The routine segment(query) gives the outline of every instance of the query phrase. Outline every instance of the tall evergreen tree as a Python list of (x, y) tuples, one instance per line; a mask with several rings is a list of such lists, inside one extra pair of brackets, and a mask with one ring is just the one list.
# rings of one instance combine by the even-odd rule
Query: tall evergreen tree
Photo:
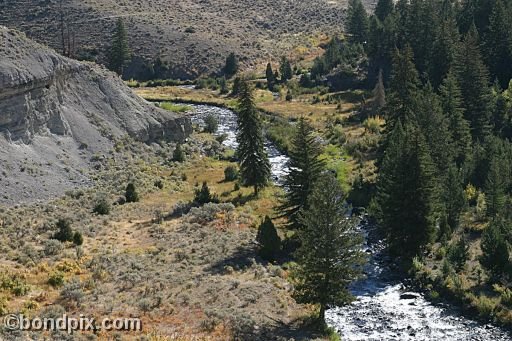
[(349, 4), (348, 9), (346, 30), (349, 36), (349, 41), (353, 43), (360, 44), (366, 43), (368, 36), (369, 25), (368, 20), (368, 16), (364, 7), (361, 0), (349, 0)]
[(293, 78), (293, 73), (291, 65), (289, 60), (284, 56), (283, 56), (281, 60), (280, 68), (281, 78), (282, 82), (285, 82)]
[(373, 98), (374, 112), (376, 113), (380, 111), (381, 109), (385, 107), (386, 103), (386, 99), (385, 88), (383, 79), (383, 75), (382, 68), (379, 72), (377, 82), (373, 91)]
[(406, 47), (403, 51), (396, 50), (393, 62), (393, 70), (391, 78), (389, 95), (386, 110), (386, 129), (388, 132), (393, 130), (396, 123), (399, 119), (404, 123), (414, 117), (416, 109), (417, 101), (418, 87), (420, 83), (418, 73), (413, 62), (413, 53), (411, 47)]
[(120, 75), (124, 74), (123, 73), (124, 67), (130, 59), (130, 53), (129, 49), (126, 29), (122, 18), (119, 18), (117, 22), (113, 37), (112, 44), (109, 53), (109, 68), (114, 71)]
[(254, 103), (253, 92), (252, 88), (246, 81), (242, 80), (240, 85), (239, 102), (239, 106), (237, 118), (237, 140), (238, 144), (237, 151), (237, 156), (239, 159), (241, 179), (244, 185), (253, 187), (256, 196), (259, 190), (267, 185), (271, 171), (270, 165), (267, 154), (264, 148), (264, 142), (261, 119)]
[(379, 0), (376, 6), (375, 10), (375, 14), (377, 18), (381, 21), (384, 21), (393, 11), (394, 7), (393, 0)]
[(505, 233), (510, 233), (510, 229), (503, 220), (498, 219), (490, 223), (490, 225), (483, 231), (481, 243), (482, 255), (480, 258), (480, 262), (490, 275), (493, 280), (498, 280), (509, 271), (511, 277), (512, 265), (510, 259), (510, 255), (509, 246), (505, 237)]
[(301, 244), (296, 253), (298, 267), (294, 273), (295, 285), (295, 296), (299, 302), (320, 305), (319, 319), (324, 322), (326, 309), (330, 306), (339, 306), (347, 304), (353, 299), (348, 287), (351, 283), (362, 275), (362, 267), (365, 261), (365, 256), (361, 249), (363, 238), (356, 229), (355, 224), (346, 218), (345, 196), (337, 180), (332, 174), (327, 172), (321, 176), (315, 186), (309, 201), (309, 208), (302, 213), (302, 223), (304, 228), (298, 232)]
[(272, 68), (271, 63), (268, 63), (266, 69), (267, 88), (271, 91), (273, 91), (276, 80), (274, 76), (274, 72)]
[(491, 217), (495, 217), (501, 213), (505, 205), (507, 183), (505, 180), (505, 176), (504, 172), (502, 168), (509, 166), (506, 162), (497, 156), (494, 156), (491, 160), (487, 177), (486, 186), (486, 192), (487, 214)]
[(465, 160), (466, 161), (471, 151), (471, 135), (469, 123), (464, 117), (464, 110), (462, 106), (462, 94), (454, 74), (451, 71), (444, 80), (440, 88), (442, 108), (445, 115), (448, 119), (449, 125), (449, 130), (452, 136), (455, 161), (460, 168)]
[(439, 26), (438, 19), (438, 14), (436, 11), (435, 3), (432, 1), (416, 0), (411, 0), (409, 7), (408, 14), (405, 20), (405, 37), (407, 44), (411, 46), (414, 54), (414, 62), (418, 71), (422, 75), (430, 70), (430, 64), (434, 50), (434, 46), (435, 40), (438, 35)]
[(383, 72), (384, 80), (388, 80), (392, 67), (392, 62), (397, 43), (396, 26), (396, 22), (394, 16), (388, 16), (382, 23), (376, 16), (372, 16), (369, 21), (369, 34), (368, 38), (367, 51), (370, 61), (369, 67), (370, 75), (376, 75), (381, 69)]
[(432, 83), (435, 88), (439, 87), (439, 86), (450, 70), (454, 62), (456, 52), (460, 38), (456, 21), (454, 15), (447, 14), (445, 19), (440, 23), (439, 31), (433, 44), (432, 59), (429, 64), (429, 77)]
[(455, 69), (462, 95), (466, 118), (470, 121), (471, 125), (473, 139), (483, 141), (490, 133), (491, 128), (490, 123), (492, 95), (489, 85), (489, 79), (488, 72), (482, 58), (479, 47), (479, 37), (475, 26), (473, 25), (466, 36), (462, 45), (457, 51), (455, 61)]
[(452, 232), (459, 227), (460, 216), (462, 211), (465, 204), (465, 200), (464, 196), (463, 185), (460, 173), (455, 165), (451, 165), (448, 170), (446, 185), (443, 192), (443, 201), (445, 205), (447, 223), (448, 223)]
[(489, 26), (484, 37), (484, 43), (486, 54), (486, 59), (489, 66), (492, 77), (497, 77), (502, 88), (507, 87), (509, 82), (512, 77), (512, 18), (512, 3), (507, 7), (502, 0), (496, 0), (489, 20)]
[(391, 134), (379, 174), (377, 184), (377, 203), (379, 208), (378, 217), (382, 227), (386, 233), (389, 246), (391, 252), (410, 259), (422, 251), (435, 238), (438, 207), (438, 190), (434, 175), (435, 169), (424, 138), (418, 128), (411, 123), (405, 123), (403, 128), (399, 119)]
[[(505, 138), (509, 137), (507, 133), (510, 123), (511, 113), (510, 109), (511, 109), (506, 97), (506, 92), (502, 90), (499, 84), (497, 78), (495, 84), (493, 88), (493, 107), (492, 124), (494, 128), (494, 133), (498, 136)], [(512, 79), (511, 82), (512, 85)]]
[(289, 153), (289, 160), (287, 164), (289, 171), (285, 178), (283, 186), (285, 190), (284, 201), (279, 208), (283, 215), (287, 217), (291, 228), (300, 228), (299, 212), (308, 208), (308, 202), (314, 183), (319, 177), (325, 166), (320, 157), (322, 150), (321, 146), (313, 134), (314, 130), (302, 117), (297, 125), (292, 147)]
[(224, 74), (228, 79), (234, 76), (238, 71), (239, 66), (238, 65), (238, 59), (234, 53), (230, 53), (226, 59), (225, 65), (223, 70)]
[(436, 166), (437, 171), (436, 174), (438, 179), (445, 179), (447, 174), (448, 168), (452, 162), (454, 155), (452, 137), (449, 131), (449, 124), (447, 118), (443, 113), (441, 103), (438, 95), (434, 93), (431, 84), (427, 84), (419, 93), (417, 104), (416, 117), (420, 129), (426, 140), (432, 159)]
[(139, 200), (139, 196), (134, 184), (133, 183), (129, 183), (126, 188), (125, 193), (126, 202), (128, 203), (132, 203), (140, 201)]

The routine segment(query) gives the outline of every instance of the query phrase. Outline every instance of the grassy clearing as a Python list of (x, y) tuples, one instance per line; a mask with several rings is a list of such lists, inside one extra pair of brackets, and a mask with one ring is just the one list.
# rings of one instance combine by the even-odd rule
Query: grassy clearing
[(183, 105), (177, 104), (170, 102), (163, 102), (159, 104), (159, 107), (166, 110), (177, 113), (182, 113), (190, 111), (192, 109), (191, 107), (187, 105)]

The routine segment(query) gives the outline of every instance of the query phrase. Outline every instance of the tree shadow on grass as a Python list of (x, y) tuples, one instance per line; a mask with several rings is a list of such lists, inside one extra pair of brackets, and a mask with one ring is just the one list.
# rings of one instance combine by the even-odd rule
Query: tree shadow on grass
[(240, 192), (239, 195), (230, 201), (236, 206), (241, 206), (245, 205), (249, 201), (257, 199), (257, 196), (253, 193), (248, 194), (246, 195), (242, 195)]
[(265, 325), (261, 327), (261, 329), (253, 339), (262, 340), (289, 340), (302, 341), (320, 339), (325, 339), (325, 334), (316, 325), (302, 321), (293, 321), (289, 323), (284, 323), (280, 321), (276, 321), (271, 325)]
[(228, 266), (232, 268), (237, 271), (246, 269), (252, 266), (255, 259), (257, 259), (256, 245), (251, 244), (247, 245), (240, 246), (232, 253), (225, 258), (213, 264), (204, 271), (213, 274), (218, 274), (225, 273)]

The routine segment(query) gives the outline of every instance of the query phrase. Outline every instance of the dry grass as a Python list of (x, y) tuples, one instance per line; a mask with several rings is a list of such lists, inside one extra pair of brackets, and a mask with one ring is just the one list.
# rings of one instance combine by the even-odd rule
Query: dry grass
[[(207, 180), (212, 191), (220, 195), (221, 200), (227, 202), (239, 196), (250, 198), (251, 189), (233, 190), (235, 182), (223, 182), (225, 167), (231, 163), (202, 156), (203, 145), (212, 137), (203, 134), (194, 136), (184, 148), (189, 153), (185, 164), (168, 163), (167, 157), (174, 146), (165, 146), (154, 149), (128, 141), (121, 142), (124, 158), (131, 160), (128, 167), (119, 167), (111, 160), (103, 160), (104, 168), (98, 175), (98, 187), (71, 193), (50, 203), (4, 209), (0, 212), (1, 238), (0, 274), (17, 275), (19, 283), (29, 290), (17, 297), (12, 289), (2, 288), (0, 294), (7, 302), (5, 310), (11, 312), (22, 311), (31, 316), (39, 316), (48, 306), (63, 307), (68, 315), (141, 317), (145, 335), (155, 340), (180, 336), (183, 340), (208, 337), (218, 340), (230, 340), (235, 335), (245, 338), (266, 340), (278, 336), (308, 335), (308, 331), (297, 327), (298, 319), (309, 312), (306, 308), (298, 305), (291, 299), (286, 273), (278, 266), (261, 263), (255, 248), (255, 226), (263, 215), (272, 215), (278, 190), (272, 186), (262, 192), (261, 196), (235, 208), (228, 205), (207, 205), (183, 217), (169, 218), (160, 223), (155, 220), (157, 210), (167, 215), (179, 201), (191, 201), (196, 184)], [(73, 218), (72, 228), (84, 235), (83, 255), (78, 259), (74, 247), (68, 243), (55, 255), (45, 255), (44, 246), (55, 230), (50, 224), (58, 217), (67, 215)], [(95, 216), (91, 211), (99, 188), (113, 201), (122, 194), (127, 180), (134, 180), (141, 197), (141, 202), (114, 206), (108, 216)], [(65, 283), (80, 280), (79, 301), (71, 301), (60, 296), (67, 288), (48, 285), (48, 278), (57, 272), (63, 274)], [(157, 178), (163, 181), (164, 189), (152, 185)], [(100, 338), (113, 336), (101, 333)], [(136, 335), (120, 333), (131, 338)], [(253, 325), (259, 326), (257, 334)]]
[[(316, 0), (300, 2), (265, 0), (257, 2), (245, 0), (235, 2), (226, 0), (199, 2), (191, 0), (175, 1), (153, 0), (125, 1), (103, 0), (72, 0), (64, 2), (65, 21), (72, 23), (70, 28), (75, 34), (77, 54), (87, 53), (104, 61), (106, 48), (111, 42), (111, 35), (118, 15), (125, 19), (133, 55), (153, 60), (158, 56), (171, 64), (174, 78), (193, 77), (218, 72), (229, 52), (235, 52), (242, 57), (241, 63), (246, 69), (263, 70), (268, 61), (278, 61), (282, 55), (289, 55), (296, 61), (309, 62), (322, 51), (317, 47), (328, 39), (323, 32), (336, 33), (342, 32), (347, 0), (336, 1)], [(0, 24), (24, 30), (32, 37), (61, 51), (58, 4), (54, 2), (18, 2), (0, 3), (0, 11), (5, 14), (0, 19)], [(375, 2), (367, 0), (369, 6)]]

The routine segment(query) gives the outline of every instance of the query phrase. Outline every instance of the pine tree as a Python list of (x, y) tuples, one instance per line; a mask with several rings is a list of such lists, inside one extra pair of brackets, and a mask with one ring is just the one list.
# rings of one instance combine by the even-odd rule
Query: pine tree
[[(447, 14), (447, 17), (440, 24), (439, 32), (433, 44), (432, 59), (430, 62), (429, 77), (432, 83), (435, 88), (439, 87), (451, 69), (455, 59), (456, 52), (460, 38), (456, 21), (454, 15)], [(446, 11), (449, 13), (452, 11)]]
[(489, 85), (488, 72), (483, 62), (479, 48), (479, 37), (475, 26), (473, 25), (466, 36), (462, 45), (457, 51), (455, 62), (455, 69), (459, 85), (461, 89), (466, 118), (470, 121), (473, 139), (482, 141), (489, 135), (491, 130), (490, 123), (492, 94)]
[(266, 69), (267, 88), (271, 91), (273, 91), (276, 80), (274, 77), (274, 72), (272, 68), (271, 63), (268, 63)]
[(322, 174), (315, 186), (309, 201), (309, 208), (303, 212), (301, 221), (304, 228), (298, 232), (301, 244), (296, 253), (298, 266), (293, 275), (295, 282), (295, 296), (299, 302), (320, 305), (319, 320), (324, 323), (326, 309), (330, 306), (341, 306), (349, 303), (352, 299), (348, 286), (362, 275), (362, 267), (365, 261), (365, 256), (361, 249), (363, 238), (356, 230), (354, 223), (346, 218), (346, 206), (344, 202), (345, 197), (336, 178), (329, 172)]
[(437, 212), (439, 205), (437, 184), (434, 177), (435, 167), (430, 156), (425, 140), (418, 128), (410, 123), (406, 123), (403, 128), (400, 119), (391, 133), (379, 174), (377, 184), (377, 193), (378, 217), (381, 224), (388, 237), (388, 242), (391, 252), (410, 259), (422, 251), (434, 239), (436, 231)]
[(73, 239), (73, 232), (71, 226), (71, 222), (69, 219), (61, 218), (57, 221), (56, 226), (58, 229), (53, 238), (60, 241), (61, 242), (72, 241)]
[(240, 169), (240, 173), (243, 184), (247, 186), (253, 186), (255, 195), (257, 195), (259, 190), (267, 185), (270, 175), (270, 165), (267, 154), (264, 149), (264, 140), (262, 130), (262, 123), (254, 103), (253, 91), (249, 84), (245, 81), (241, 81), (239, 99), (239, 106), (237, 118), (237, 143), (238, 141), (237, 156), (239, 159)]
[(447, 222), (450, 227), (451, 232), (455, 230), (459, 227), (460, 216), (465, 204), (463, 185), (460, 173), (457, 169), (455, 165), (449, 166), (446, 184), (444, 188), (444, 192), (443, 201), (445, 205), (446, 215)]
[(123, 73), (124, 67), (130, 59), (130, 53), (129, 49), (126, 29), (122, 18), (119, 18), (117, 22), (113, 37), (111, 48), (109, 52), (109, 68), (114, 71), (120, 75), (124, 74)]
[(83, 245), (84, 239), (81, 233), (77, 231), (73, 235), (72, 242), (73, 240), (74, 245), (79, 246)]
[(508, 244), (504, 234), (509, 230), (505, 224), (505, 222), (501, 220), (495, 220), (485, 229), (482, 235), (481, 243), (482, 255), (479, 260), (484, 269), (490, 274), (493, 280), (498, 280), (505, 274), (507, 270), (511, 271), (510, 253)]
[(447, 119), (442, 110), (441, 102), (438, 95), (434, 93), (431, 84), (427, 84), (419, 93), (417, 104), (416, 116), (419, 127), (426, 140), (432, 159), (436, 166), (436, 177), (441, 180), (446, 178), (448, 167), (452, 162), (454, 155), (453, 144), (449, 128), (449, 124)]
[(434, 50), (434, 43), (439, 31), (438, 15), (435, 9), (435, 5), (433, 1), (411, 0), (409, 7), (407, 16), (405, 20), (405, 25), (403, 28), (405, 32), (405, 39), (408, 45), (410, 45), (414, 54), (414, 62), (417, 69), (421, 75), (429, 71), (432, 54)]
[(510, 117), (509, 108), (505, 94), (502, 90), (497, 78), (493, 88), (493, 104), (492, 127), (493, 125), (495, 135), (502, 137), (506, 137), (507, 129), (508, 124), (509, 126)]
[(365, 44), (368, 38), (369, 28), (368, 17), (365, 9), (361, 1), (362, 0), (349, 0), (347, 19), (347, 23), (346, 30), (349, 36), (349, 41), (353, 43), (360, 44)]
[(127, 203), (131, 203), (138, 202), (139, 200), (139, 196), (135, 188), (135, 186), (133, 183), (129, 183), (126, 188), (125, 195), (126, 201)]
[(268, 261), (275, 261), (276, 257), (280, 250), (281, 244), (281, 240), (273, 223), (270, 217), (266, 216), (264, 221), (260, 225), (258, 229), (257, 240), (260, 246), (259, 253), (262, 258)]
[(299, 212), (304, 209), (307, 209), (308, 199), (313, 188), (314, 183), (319, 177), (324, 168), (324, 162), (319, 158), (322, 152), (322, 148), (316, 138), (313, 134), (314, 130), (302, 117), (298, 123), (294, 137), (292, 147), (289, 153), (289, 159), (287, 165), (289, 172), (285, 178), (283, 186), (285, 190), (285, 198), (279, 209), (288, 219), (290, 227), (295, 229), (300, 228)]
[(394, 7), (393, 0), (379, 0), (376, 6), (375, 10), (375, 14), (377, 18), (381, 21), (384, 21), (393, 11)]
[(283, 56), (282, 58), (280, 67), (281, 79), (282, 82), (285, 82), (293, 78), (293, 73), (290, 62), (289, 61), (286, 57)]
[(469, 246), (467, 241), (467, 237), (464, 235), (459, 238), (459, 240), (451, 245), (448, 251), (447, 257), (450, 262), (454, 265), (455, 270), (459, 272), (462, 271), (469, 257)]
[(374, 112), (377, 113), (383, 108), (385, 107), (386, 103), (386, 97), (385, 88), (383, 80), (383, 75), (382, 68), (379, 72), (377, 82), (373, 91), (373, 100)]
[(510, 19), (512, 15), (512, 3), (508, 2), (508, 7), (504, 4), (503, 0), (496, 0), (493, 6), (493, 9), (489, 19), (489, 25), (484, 38), (484, 48), (486, 52), (486, 59), (489, 66), (492, 77), (497, 77), (500, 83), (501, 87), (506, 87), (512, 76), (512, 20)]
[(464, 109), (462, 106), (462, 94), (454, 74), (450, 71), (444, 80), (440, 88), (441, 99), (442, 107), (444, 114), (447, 118), (449, 123), (449, 130), (452, 136), (455, 161), (459, 167), (466, 161), (471, 151), (471, 135), (469, 123), (464, 117)]
[(235, 77), (235, 78), (233, 81), (232, 91), (230, 95), (231, 97), (235, 97), (239, 96), (240, 92), (240, 89), (242, 81), (240, 77)]
[(494, 156), (491, 160), (487, 177), (486, 186), (487, 215), (491, 217), (495, 217), (501, 213), (505, 205), (505, 192), (507, 188), (507, 184), (505, 180), (505, 175), (502, 168), (507, 163), (497, 157), (499, 156)]
[(218, 199), (215, 194), (214, 196), (211, 192), (206, 181), (204, 181), (200, 189), (196, 189), (195, 192), (194, 203), (200, 206), (212, 202), (218, 202)]
[(234, 53), (230, 53), (228, 57), (226, 59), (225, 65), (223, 70), (225, 75), (228, 79), (234, 76), (238, 71), (239, 66), (238, 65), (238, 60), (235, 54)]
[(397, 32), (396, 21), (393, 16), (389, 16), (382, 22), (375, 16), (370, 17), (369, 30), (369, 34), (368, 38), (367, 51), (370, 60), (369, 71), (370, 75), (376, 75), (381, 69), (383, 72), (384, 79), (388, 80), (392, 67), (392, 63), (397, 44)]
[(399, 119), (404, 123), (414, 118), (416, 109), (418, 89), (420, 83), (418, 73), (413, 62), (413, 55), (411, 47), (406, 47), (403, 51), (396, 50), (393, 62), (393, 70), (391, 79), (387, 106), (386, 109), (386, 129), (388, 132), (393, 130), (395, 124)]

